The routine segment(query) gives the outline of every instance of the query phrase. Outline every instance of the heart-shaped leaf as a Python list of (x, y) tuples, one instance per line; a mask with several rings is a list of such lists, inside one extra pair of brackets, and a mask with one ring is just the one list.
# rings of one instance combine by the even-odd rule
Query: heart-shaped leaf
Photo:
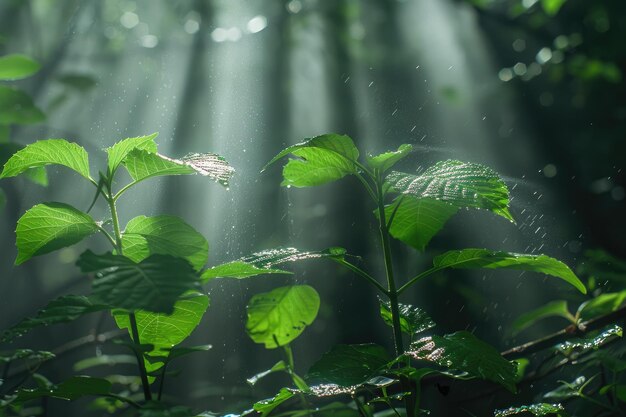
[(316, 317), (319, 309), (320, 303), (319, 295), (312, 287), (305, 285), (295, 285), (277, 288), (269, 292), (256, 295), (248, 302), (246, 330), (254, 342), (264, 344), (267, 349), (271, 349), (288, 344), (300, 335), (308, 325), (312, 323)]
[[(145, 354), (147, 358), (145, 362), (147, 371), (152, 372), (162, 367), (165, 359), (172, 354), (172, 348), (184, 341), (199, 324), (209, 304), (209, 298), (205, 295), (197, 293), (192, 293), (177, 301), (174, 305), (172, 314), (155, 313), (141, 310), (135, 312), (139, 337), (142, 344), (148, 344), (153, 346), (153, 350)], [(130, 334), (130, 321), (127, 312), (115, 311), (114, 316), (118, 327), (129, 329)], [(179, 357), (184, 353), (180, 352)]]
[(44, 254), (78, 243), (86, 237), (98, 231), (98, 227), (94, 220), (87, 214), (69, 205), (62, 203), (51, 202), (36, 205), (26, 212), (18, 221), (16, 230), (18, 254), (15, 264), (19, 265), (32, 257)]
[(131, 220), (127, 225), (122, 237), (123, 254), (133, 261), (138, 262), (153, 254), (164, 254), (186, 259), (190, 262), (196, 271), (200, 270), (206, 262), (208, 257), (208, 243), (204, 237), (191, 226), (178, 217), (165, 215), (152, 217), (138, 216)]
[(92, 301), (109, 305), (113, 308), (123, 309), (132, 312), (143, 310), (153, 312), (171, 314), (174, 310), (174, 305), (182, 294), (190, 290), (198, 288), (199, 277), (187, 260), (166, 255), (152, 255), (137, 264), (125, 256), (109, 254), (97, 255), (88, 250), (81, 255), (77, 264), (84, 273), (95, 272)]

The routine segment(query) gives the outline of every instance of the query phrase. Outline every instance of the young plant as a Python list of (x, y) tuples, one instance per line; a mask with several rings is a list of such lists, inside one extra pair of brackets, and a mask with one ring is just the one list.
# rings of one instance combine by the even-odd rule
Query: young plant
[[(509, 191), (505, 183), (492, 169), (480, 164), (449, 160), (440, 162), (417, 175), (392, 170), (393, 166), (411, 153), (411, 145), (402, 145), (396, 150), (362, 159), (351, 138), (335, 134), (325, 134), (286, 148), (269, 162), (266, 168), (287, 155), (295, 156), (283, 168), (283, 186), (302, 188), (326, 184), (348, 176), (356, 177), (371, 200), (378, 228), (384, 269), (384, 281), (349, 262), (338, 247), (328, 251), (328, 257), (356, 274), (378, 291), (381, 298), (380, 311), (383, 320), (391, 326), (395, 349), (392, 356), (377, 345), (339, 346), (327, 353), (311, 369), (305, 379), (310, 383), (322, 383), (326, 388), (323, 394), (328, 394), (328, 386), (333, 386), (337, 394), (355, 393), (360, 389), (380, 389), (383, 394), (376, 394), (370, 402), (383, 402), (391, 407), (392, 401), (403, 397), (407, 415), (413, 417), (419, 413), (420, 380), (425, 376), (443, 368), (447, 376), (486, 379), (501, 385), (511, 392), (516, 390), (516, 365), (503, 358), (497, 350), (465, 330), (442, 336), (435, 335), (415, 337), (433, 327), (435, 323), (419, 308), (399, 301), (416, 282), (445, 269), (511, 269), (541, 273), (561, 279), (586, 294), (586, 287), (564, 263), (545, 255), (529, 255), (479, 248), (471, 248), (449, 251), (434, 257), (432, 267), (413, 276), (400, 279), (394, 272), (391, 239), (395, 238), (421, 252), (453, 215), (463, 208), (484, 209), (513, 222), (513, 217), (509, 210)], [(392, 378), (392, 382), (400, 382), (400, 394), (394, 397), (387, 395), (388, 380), (380, 386), (376, 384), (381, 377)], [(435, 368), (415, 368), (409, 363), (410, 358), (429, 363)], [(289, 260), (309, 259), (293, 248), (294, 257)], [(358, 399), (353, 395), (358, 410), (365, 412)], [(316, 386), (311, 386), (309, 393), (316, 391)], [(407, 346), (405, 335), (412, 341)]]
[[(199, 174), (226, 186), (234, 171), (221, 156), (213, 154), (194, 154), (177, 160), (157, 153), (156, 134), (125, 139), (106, 149), (108, 160), (106, 169), (93, 178), (87, 153), (81, 146), (62, 139), (43, 140), (24, 147), (8, 159), (0, 176), (5, 179), (48, 165), (60, 165), (75, 171), (94, 187), (93, 205), (101, 200), (109, 208), (110, 218), (97, 222), (88, 213), (66, 203), (52, 202), (36, 204), (19, 219), (16, 230), (18, 255), (15, 264), (20, 265), (30, 259), (80, 242), (91, 235), (98, 234), (109, 242), (112, 250), (101, 255), (86, 249), (79, 257), (77, 263), (82, 272), (93, 274), (91, 294), (85, 296), (67, 295), (53, 301), (33, 318), (28, 318), (2, 333), (1, 337), (6, 343), (36, 327), (71, 321), (93, 312), (111, 312), (120, 330), (127, 328), (133, 343), (125, 343), (135, 355), (146, 407), (152, 407), (153, 393), (150, 385), (160, 375), (160, 384), (157, 400), (161, 399), (167, 364), (173, 359), (210, 347), (181, 348), (177, 347), (198, 325), (209, 304), (209, 298), (200, 290), (204, 280), (201, 276), (208, 257), (208, 243), (202, 235), (180, 218), (167, 215), (134, 217), (122, 228), (117, 208), (118, 200), (140, 182), (157, 176)], [(97, 395), (114, 399), (138, 407), (144, 407), (130, 398), (113, 393), (109, 380), (78, 376), (57, 385), (47, 383), (35, 389), (19, 388), (33, 374), (28, 372), (25, 379), (9, 390), (0, 402), (0, 409), (18, 409), (24, 402), (43, 397), (74, 399), (87, 395)], [(116, 175), (122, 166), (129, 173), (131, 181), (121, 187), (116, 184)], [(5, 359), (4, 379), (10, 378), (8, 366), (15, 359), (25, 359), (25, 354), (18, 357)]]

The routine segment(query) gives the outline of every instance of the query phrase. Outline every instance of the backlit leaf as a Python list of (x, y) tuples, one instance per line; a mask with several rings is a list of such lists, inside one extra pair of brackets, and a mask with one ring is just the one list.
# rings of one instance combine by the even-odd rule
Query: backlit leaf
[(488, 380), (500, 384), (512, 392), (516, 391), (515, 385), (516, 369), (515, 364), (504, 359), (494, 347), (482, 341), (472, 334), (466, 331), (462, 331), (442, 336), (425, 337), (412, 343), (406, 354), (412, 358), (432, 362), (449, 369), (465, 372), (470, 376)]
[(0, 80), (8, 80), (6, 81), (22, 79), (31, 76), (41, 69), (39, 63), (27, 56), (19, 54), (12, 54), (0, 57)]
[(616, 310), (623, 305), (626, 300), (626, 290), (618, 292), (602, 294), (592, 299), (581, 304), (578, 309), (577, 316), (584, 321), (612, 312)]
[[(418, 198), (407, 195), (397, 198), (393, 202), (385, 207), (385, 216), (388, 221), (395, 211), (395, 214), (389, 232), (395, 238), (413, 247), (418, 250), (423, 251), (431, 240), (443, 227), (448, 220), (458, 211), (458, 207), (452, 205), (441, 201), (430, 198)], [(374, 215), (378, 216), (377, 210)]]
[(529, 271), (542, 273), (562, 279), (573, 286), (584, 294), (587, 292), (586, 287), (571, 270), (567, 265), (553, 258), (543, 255), (529, 255), (483, 249), (465, 249), (461, 250), (450, 251), (436, 257), (433, 262), (435, 268), (474, 269), (478, 268), (495, 269), (509, 269)]
[(206, 263), (208, 256), (208, 243), (205, 238), (192, 227), (178, 217), (165, 215), (152, 217), (140, 216), (134, 218), (127, 224), (122, 237), (123, 254), (133, 261), (138, 262), (153, 254), (164, 254), (187, 259), (198, 272)]
[(98, 231), (98, 227), (94, 220), (87, 214), (67, 204), (51, 202), (36, 205), (26, 212), (18, 221), (16, 230), (18, 254), (15, 264), (19, 265), (32, 257), (48, 253), (64, 247), (70, 246), (79, 242), (86, 237)]
[(295, 155), (299, 159), (290, 159), (283, 169), (283, 181), (280, 185), (287, 186), (304, 187), (320, 185), (337, 180), (347, 175), (358, 173), (356, 162), (360, 153), (349, 136), (334, 134), (325, 134), (304, 141), (286, 148), (277, 155), (265, 166), (264, 170), (270, 165), (289, 154)]
[(140, 149), (152, 153), (157, 153), (157, 145), (154, 140), (158, 135), (158, 133), (154, 133), (150, 135), (130, 138), (128, 138), (123, 140), (106, 149), (108, 156), (108, 168), (109, 172), (113, 173), (128, 154), (130, 152), (134, 149)]
[(92, 300), (116, 308), (132, 311), (144, 310), (161, 313), (172, 313), (176, 302), (183, 293), (198, 287), (199, 277), (187, 260), (166, 255), (151, 255), (137, 264), (125, 256), (109, 254), (97, 255), (88, 250), (79, 257), (77, 264), (84, 273), (94, 272)]
[(269, 369), (256, 374), (246, 380), (248, 384), (253, 386), (261, 379), (273, 373), (277, 372), (286, 371), (287, 369), (287, 364), (282, 360), (274, 365)]
[[(412, 335), (419, 333), (434, 327), (436, 325), (432, 319), (421, 308), (406, 304), (399, 303), (400, 323), (402, 332)], [(387, 325), (393, 326), (392, 315), (390, 304), (388, 301), (379, 300), (381, 316)]]
[(37, 327), (70, 322), (90, 313), (109, 309), (107, 305), (93, 303), (90, 299), (84, 296), (70, 295), (66, 295), (58, 298), (52, 301), (41, 310), (33, 317), (26, 318), (3, 332), (0, 338), (3, 342), (8, 342), (18, 337), (23, 335), (32, 329)]
[(24, 125), (38, 123), (45, 120), (45, 115), (40, 109), (36, 107), (31, 97), (23, 91), (2, 85), (0, 85), (0, 125), (9, 125), (13, 124)]
[(25, 147), (17, 152), (7, 161), (1, 174), (0, 178), (14, 177), (29, 169), (54, 164), (62, 165), (72, 169), (88, 179), (90, 178), (88, 156), (84, 148), (74, 143), (69, 142), (63, 139), (49, 139), (35, 142)]
[(555, 16), (561, 8), (566, 2), (568, 0), (541, 0), (541, 5), (547, 15), (551, 16)]
[(593, 337), (582, 339), (572, 339), (559, 344), (555, 347), (556, 351), (570, 358), (575, 358), (592, 350), (596, 350), (608, 343), (614, 341), (614, 340), (623, 336), (623, 331), (621, 327), (616, 325), (612, 325)]
[(380, 154), (376, 156), (367, 156), (367, 162), (370, 167), (379, 170), (382, 174), (394, 166), (398, 162), (404, 158), (409, 155), (412, 150), (412, 145), (408, 144), (404, 144), (399, 147), (397, 151), (391, 151)]
[(264, 344), (266, 348), (271, 349), (288, 344), (300, 335), (308, 325), (312, 323), (316, 317), (319, 309), (320, 303), (319, 295), (312, 287), (305, 285), (295, 285), (276, 288), (270, 292), (258, 294), (251, 298), (247, 307), (247, 317), (246, 330), (254, 342)]
[(309, 370), (306, 379), (317, 383), (334, 384), (345, 387), (362, 384), (375, 375), (377, 371), (386, 366), (392, 359), (384, 348), (375, 344), (362, 344), (358, 345), (336, 345), (328, 352), (323, 355)]
[(292, 398), (296, 393), (291, 391), (286, 388), (282, 388), (277, 395), (271, 398), (263, 400), (257, 402), (253, 405), (253, 409), (259, 413), (260, 413), (261, 417), (265, 417), (270, 414), (273, 410), (286, 401)]
[(202, 279), (206, 281), (215, 278), (231, 278), (242, 279), (265, 274), (291, 274), (291, 272), (278, 269), (262, 268), (256, 267), (255, 265), (240, 261), (233, 261), (231, 262), (213, 267), (206, 270), (202, 273)]
[(157, 176), (199, 174), (207, 177), (227, 187), (231, 176), (234, 174), (234, 169), (219, 155), (207, 153), (203, 154), (192, 154), (180, 159), (174, 159), (156, 153), (152, 153), (142, 149), (135, 148), (129, 152), (122, 163), (136, 183), (145, 179)]
[(418, 176), (399, 172), (392, 172), (385, 179), (396, 192), (422, 198), (431, 198), (445, 202), (459, 208), (465, 207), (470, 208), (487, 209), (511, 221), (513, 219), (508, 209), (509, 205), (509, 192), (507, 186), (497, 173), (490, 168), (481, 164), (469, 163), (453, 160), (439, 162)]
[[(205, 295), (194, 292), (175, 302), (171, 315), (140, 310), (135, 312), (140, 342), (154, 346), (153, 350), (144, 354), (149, 358), (162, 358), (170, 355), (171, 349), (185, 340), (199, 324), (209, 304), (209, 298)], [(128, 328), (132, 338), (128, 313), (121, 311), (114, 311), (114, 317), (119, 328)], [(147, 371), (152, 372), (162, 367), (164, 363), (161, 359), (151, 360), (147, 359), (145, 362)]]

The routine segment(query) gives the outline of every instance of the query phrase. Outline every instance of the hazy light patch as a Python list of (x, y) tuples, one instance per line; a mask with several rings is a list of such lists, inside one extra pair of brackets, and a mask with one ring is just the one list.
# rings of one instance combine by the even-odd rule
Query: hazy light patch
[(267, 27), (267, 19), (265, 16), (261, 15), (257, 15), (248, 21), (246, 28), (247, 28), (248, 32), (253, 33), (257, 33), (261, 31)]
[(525, 50), (526, 48), (526, 41), (523, 39), (516, 39), (512, 44), (512, 48), (517, 52), (521, 52)]
[(513, 66), (513, 71), (515, 74), (516, 75), (521, 76), (525, 75), (527, 71), (527, 67), (525, 63), (519, 62)]
[(300, 0), (293, 0), (286, 4), (286, 6), (288, 11), (295, 14), (300, 12), (302, 9), (302, 4)]
[(558, 171), (557, 170), (556, 166), (553, 164), (547, 164), (543, 169), (542, 171), (545, 177), (548, 178), (552, 178), (556, 176)]
[(152, 35), (144, 35), (143, 37), (142, 35), (140, 42), (143, 47), (148, 48), (153, 48), (157, 46), (158, 44), (158, 39), (156, 36)]
[(511, 81), (514, 77), (513, 71), (509, 68), (503, 68), (499, 71), (498, 76), (500, 80), (506, 82)]
[(544, 47), (537, 53), (536, 58), (537, 62), (542, 65), (545, 64), (552, 59), (552, 51), (549, 47)]
[(124, 12), (120, 18), (120, 21), (121, 25), (128, 29), (132, 29), (133, 28), (139, 24), (139, 19), (137, 14), (132, 12)]

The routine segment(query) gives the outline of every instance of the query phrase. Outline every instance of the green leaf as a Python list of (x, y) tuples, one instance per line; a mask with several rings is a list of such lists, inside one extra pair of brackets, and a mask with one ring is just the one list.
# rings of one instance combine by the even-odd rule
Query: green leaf
[(45, 120), (45, 115), (40, 109), (36, 107), (31, 97), (27, 94), (20, 90), (0, 85), (0, 125), (8, 125), (15, 124), (22, 125), (38, 123)]
[(511, 221), (513, 219), (508, 209), (509, 205), (509, 192), (507, 186), (497, 173), (490, 168), (481, 164), (469, 163), (453, 160), (441, 161), (429, 168), (423, 173), (417, 176), (399, 172), (392, 172), (385, 179), (396, 192), (423, 198), (431, 198), (445, 202), (459, 208), (470, 208), (487, 209)]
[(73, 369), (75, 372), (79, 372), (96, 367), (101, 366), (106, 366), (111, 367), (113, 366), (126, 364), (127, 365), (136, 365), (137, 361), (136, 356), (132, 355), (114, 355), (100, 354), (100, 355), (84, 359), (77, 362), (73, 365)]
[(573, 382), (569, 383), (564, 381), (560, 381), (561, 385), (554, 390), (544, 394), (543, 398), (550, 399), (558, 401), (562, 401), (567, 400), (574, 397), (578, 397), (583, 391), (586, 385), (590, 382), (583, 376), (578, 376)]
[(157, 254), (169, 255), (187, 259), (197, 272), (203, 267), (208, 258), (208, 241), (191, 226), (178, 217), (165, 215), (153, 217), (139, 216), (131, 220), (127, 225), (122, 237), (122, 245), (124, 255), (135, 262), (139, 262), (150, 255)]
[(265, 274), (292, 274), (291, 272), (278, 269), (260, 268), (242, 261), (233, 261), (228, 263), (212, 267), (204, 271), (202, 275), (202, 278), (205, 282), (211, 279), (218, 278), (231, 278), (242, 279)]
[(270, 374), (277, 372), (285, 371), (288, 369), (286, 363), (282, 360), (274, 365), (269, 369), (256, 374), (246, 380), (249, 385), (253, 386), (260, 380)]
[(12, 54), (0, 57), (0, 80), (7, 80), (5, 81), (17, 80), (29, 77), (39, 71), (40, 67), (39, 63), (27, 56), (19, 54)]
[(154, 140), (158, 135), (158, 133), (154, 133), (150, 135), (130, 138), (128, 138), (123, 140), (106, 149), (108, 156), (108, 170), (110, 173), (114, 173), (119, 165), (133, 149), (140, 149), (152, 153), (157, 153), (157, 145)]
[(53, 353), (46, 351), (37, 351), (30, 349), (18, 349), (14, 351), (6, 353), (0, 353), (0, 363), (6, 364), (17, 360), (32, 361), (39, 362), (43, 362), (55, 358), (55, 356)]
[(337, 247), (333, 247), (320, 251), (302, 251), (295, 248), (280, 248), (265, 250), (243, 257), (235, 261), (213, 267), (204, 271), (202, 277), (205, 281), (214, 278), (236, 278), (241, 279), (264, 274), (282, 273), (283, 274), (291, 274), (291, 272), (273, 268), (277, 265), (311, 259), (326, 258), (332, 258), (343, 259), (346, 253), (345, 249)]
[(529, 413), (535, 416), (546, 416), (555, 414), (559, 416), (562, 415), (565, 410), (563, 406), (559, 404), (538, 403), (538, 404), (525, 405), (517, 407), (512, 407), (505, 409), (495, 410), (494, 417), (505, 417), (525, 413)]
[(573, 339), (556, 345), (555, 350), (567, 357), (574, 359), (592, 350), (596, 350), (610, 342), (614, 341), (617, 338), (621, 338), (623, 335), (623, 331), (621, 327), (616, 325), (612, 325), (594, 337), (582, 339)]
[[(421, 308), (406, 304), (399, 303), (400, 323), (402, 332), (412, 335), (419, 333), (434, 327), (436, 325), (432, 319)], [(386, 324), (393, 327), (392, 313), (390, 303), (387, 301), (379, 300), (380, 308), (380, 314)]]
[(269, 292), (258, 294), (251, 298), (247, 307), (247, 317), (246, 330), (254, 342), (265, 344), (266, 349), (271, 349), (288, 344), (299, 336), (307, 326), (313, 322), (317, 315), (320, 304), (319, 294), (312, 287), (305, 285), (296, 285), (277, 288)]
[(376, 156), (367, 156), (367, 163), (371, 168), (379, 170), (380, 173), (383, 173), (394, 166), (398, 162), (404, 158), (409, 155), (412, 150), (412, 145), (408, 144), (404, 144), (399, 147), (397, 151), (391, 151), (380, 154)]
[(348, 387), (364, 383), (378, 372), (377, 371), (385, 367), (392, 359), (384, 348), (375, 344), (361, 344), (359, 345), (336, 345), (328, 352), (323, 355), (308, 371), (306, 379), (317, 383), (334, 384), (343, 387)]
[(494, 347), (482, 341), (466, 330), (443, 336), (443, 337), (435, 335), (431, 337), (425, 337), (411, 344), (410, 349), (406, 354), (415, 359), (433, 362), (443, 367), (464, 372), (470, 376), (488, 380), (498, 383), (510, 391), (515, 392), (516, 365), (504, 359)]
[(574, 318), (568, 310), (567, 301), (561, 300), (556, 300), (548, 303), (538, 308), (528, 312), (518, 317), (514, 322), (512, 326), (515, 334), (519, 333), (539, 321), (549, 317), (562, 317), (571, 322), (575, 321)]
[[(167, 357), (167, 361), (169, 362), (175, 359), (186, 356), (193, 353), (201, 352), (205, 352), (211, 350), (213, 346), (209, 344), (201, 345), (189, 347), (181, 347), (175, 346), (169, 349), (169, 353)], [(205, 307), (205, 311), (200, 313), (200, 320), (206, 310)], [(202, 296), (207, 298), (207, 309), (208, 307), (208, 297)]]
[[(393, 237), (418, 250), (423, 251), (431, 240), (443, 227), (448, 220), (458, 211), (458, 207), (452, 205), (441, 201), (430, 198), (418, 198), (411, 196), (405, 194), (397, 198), (390, 204), (385, 207), (385, 218), (390, 220), (390, 216), (395, 213), (389, 232)], [(376, 210), (375, 214), (378, 218), (378, 213)]]
[(546, 14), (550, 16), (555, 16), (564, 4), (565, 4), (566, 0), (541, 0), (541, 5)]
[[(173, 355), (170, 360), (190, 352), (180, 350), (177, 354), (172, 349), (187, 338), (199, 324), (209, 304), (209, 299), (205, 294), (193, 293), (179, 300), (174, 304), (173, 311), (171, 315), (140, 310), (135, 312), (140, 342), (144, 344), (149, 344), (154, 346), (153, 350), (144, 354), (148, 357), (145, 362), (147, 371), (152, 372), (162, 367), (165, 359), (169, 355)], [(114, 311), (114, 317), (119, 328), (127, 328), (131, 334), (129, 317), (126, 311)]]
[[(24, 173), (27, 179), (39, 185), (47, 186), (48, 182), (47, 174), (44, 167), (37, 167), (26, 170)], [(0, 165), (4, 166), (4, 165), (11, 157), (15, 153), (24, 148), (24, 146), (14, 143), (9, 142), (5, 143), (0, 143)]]
[(57, 386), (53, 386), (49, 388), (25, 389), (19, 390), (16, 394), (16, 398), (11, 402), (15, 404), (44, 397), (49, 397), (67, 400), (75, 400), (85, 396), (103, 396), (109, 394), (111, 390), (111, 383), (104, 379), (88, 377), (89, 376), (75, 376), (63, 382)]
[(33, 317), (24, 319), (17, 324), (4, 331), (0, 336), (0, 340), (4, 342), (9, 342), (18, 337), (22, 336), (32, 329), (37, 327), (70, 322), (90, 313), (109, 309), (107, 305), (93, 303), (90, 299), (84, 296), (68, 295), (57, 298), (52, 301)]
[(18, 221), (16, 230), (18, 254), (15, 264), (19, 265), (34, 256), (42, 255), (77, 243), (86, 237), (98, 231), (98, 227), (94, 220), (87, 214), (67, 204), (51, 202), (36, 205), (26, 212)]
[(63, 74), (56, 78), (57, 81), (66, 86), (74, 89), (80, 92), (86, 92), (91, 89), (97, 85), (97, 79), (89, 75), (82, 74), (76, 73), (67, 73)]
[(545, 255), (529, 255), (483, 249), (464, 249), (460, 250), (450, 251), (436, 257), (433, 262), (435, 268), (474, 269), (478, 268), (495, 269), (509, 269), (529, 271), (542, 273), (563, 279), (584, 294), (587, 292), (585, 286), (571, 270), (570, 268), (561, 262)]
[(287, 186), (304, 187), (320, 185), (337, 180), (347, 175), (358, 173), (356, 162), (360, 153), (349, 136), (334, 134), (325, 134), (304, 141), (286, 148), (273, 158), (263, 169), (264, 170), (278, 160), (289, 154), (294, 155), (300, 159), (290, 159), (283, 169), (283, 181), (280, 185)]
[(584, 321), (603, 315), (607, 314), (616, 310), (622, 306), (626, 300), (626, 290), (624, 290), (619, 292), (602, 294), (597, 297), (583, 303), (579, 307), (577, 313), (577, 317)]
[(292, 398), (296, 394), (286, 388), (282, 388), (277, 395), (271, 398), (259, 401), (254, 404), (253, 407), (254, 410), (261, 414), (261, 417), (265, 417), (270, 414), (273, 410), (286, 401)]
[(234, 174), (234, 169), (221, 156), (209, 153), (201, 154), (191, 154), (181, 159), (173, 159), (156, 153), (152, 153), (142, 149), (135, 148), (128, 153), (122, 163), (128, 171), (135, 183), (151, 177), (170, 175), (178, 175), (199, 174), (208, 177), (222, 185), (227, 187), (231, 176)]
[(181, 295), (189, 290), (196, 289), (199, 283), (199, 277), (189, 262), (184, 259), (165, 255), (152, 255), (138, 263), (124, 256), (107, 253), (103, 255), (97, 255), (88, 250), (79, 257), (77, 264), (84, 273), (95, 272), (92, 297), (93, 301), (109, 305), (113, 308), (125, 309), (131, 312), (141, 310), (171, 314), (174, 310), (174, 305)]
[(86, 178), (90, 180), (88, 156), (84, 148), (74, 143), (71, 143), (63, 139), (49, 139), (36, 142), (25, 147), (17, 152), (7, 161), (1, 174), (0, 178), (14, 177), (29, 169), (54, 164), (62, 165), (74, 170)]

